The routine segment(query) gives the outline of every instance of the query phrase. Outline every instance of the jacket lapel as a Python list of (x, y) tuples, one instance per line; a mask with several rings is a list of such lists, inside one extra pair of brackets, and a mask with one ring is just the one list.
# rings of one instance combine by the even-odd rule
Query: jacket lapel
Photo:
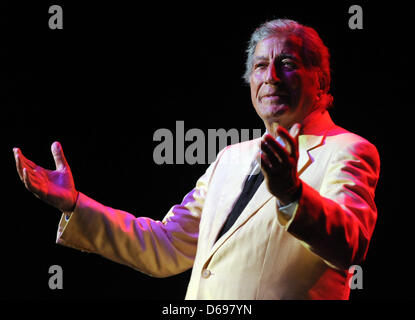
[(323, 145), (328, 131), (335, 126), (328, 112), (326, 111), (322, 113), (316, 113), (311, 115), (305, 119), (303, 126), (304, 126), (303, 130), (302, 135), (299, 136), (299, 157), (297, 167), (297, 169), (299, 176), (313, 163), (314, 159), (312, 155), (315, 149)]
[(226, 220), (228, 215), (232, 209), (235, 202), (242, 191), (245, 180), (252, 170), (252, 164), (259, 150), (259, 143), (261, 139), (256, 139), (234, 147), (239, 149), (236, 150), (230, 159), (226, 159), (225, 161), (231, 161), (223, 181), (221, 194), (218, 200), (218, 205), (215, 212), (219, 212), (222, 214), (215, 215), (209, 234), (210, 249), (215, 243), (218, 234)]
[(312, 156), (312, 150), (313, 150), (324, 144), (325, 135), (321, 136), (307, 135), (300, 135), (299, 138), (299, 157), (297, 165), (297, 171), (299, 176), (313, 163), (314, 159)]

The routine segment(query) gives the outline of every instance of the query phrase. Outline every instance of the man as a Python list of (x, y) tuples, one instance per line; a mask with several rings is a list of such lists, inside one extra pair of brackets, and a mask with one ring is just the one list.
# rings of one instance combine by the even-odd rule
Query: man
[(106, 207), (76, 190), (71, 172), (59, 143), (52, 144), (52, 152), (56, 165), (56, 171), (45, 170), (24, 157), (19, 149), (14, 148), (17, 170), (26, 187), (38, 197), (64, 212), (59, 225), (57, 240), (59, 244), (98, 254), (156, 277), (167, 277), (193, 268), (186, 299), (345, 299), (349, 298), (348, 267), (364, 261), (377, 216), (374, 194), (379, 174), (380, 163), (376, 148), (366, 140), (335, 125), (326, 109), (331, 105), (329, 53), (316, 32), (291, 20), (274, 20), (264, 24), (255, 31), (249, 44), (245, 78), (250, 85), (252, 102), (258, 114), (264, 122), (267, 132), (262, 138), (230, 146), (221, 151), (191, 192), (186, 195), (181, 204), (173, 206), (162, 221), (136, 217), (126, 212)]

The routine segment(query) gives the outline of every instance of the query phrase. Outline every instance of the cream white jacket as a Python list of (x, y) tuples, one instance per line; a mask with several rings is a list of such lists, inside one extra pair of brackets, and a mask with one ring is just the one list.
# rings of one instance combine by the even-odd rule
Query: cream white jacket
[[(59, 244), (90, 252), (96, 253), (155, 277), (167, 277), (193, 268), (185, 299), (345, 299), (349, 298), (348, 271), (350, 265), (361, 263), (365, 257), (377, 217), (377, 209), (374, 201), (375, 189), (379, 177), (380, 163), (376, 148), (366, 140), (337, 126), (332, 121), (327, 111), (315, 116), (304, 129), (299, 138), (299, 154), (298, 171), (303, 184), (302, 194), (292, 216), (288, 216), (278, 209), (277, 199), (269, 193), (264, 181), (228, 233), (215, 242), (217, 236), (242, 189), (244, 181), (252, 169), (251, 165), (259, 149), (259, 139), (229, 146), (223, 150), (180, 204), (173, 206), (162, 221), (156, 221), (105, 206), (80, 193), (75, 209), (68, 220), (63, 215), (59, 225), (57, 240)], [(141, 208), (138, 203), (136, 215), (142, 215), (150, 207)]]

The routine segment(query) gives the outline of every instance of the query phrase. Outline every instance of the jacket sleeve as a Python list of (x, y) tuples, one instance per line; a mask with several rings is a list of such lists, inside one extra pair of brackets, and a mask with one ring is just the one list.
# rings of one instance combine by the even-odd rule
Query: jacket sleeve
[[(144, 217), (136, 217), (130, 213), (105, 206), (80, 193), (75, 209), (67, 220), (63, 214), (59, 224), (57, 238), (57, 243), (87, 252), (96, 253), (110, 260), (126, 265), (149, 275), (157, 277), (165, 277), (177, 274), (192, 267), (195, 256), (199, 231), (199, 224), (208, 187), (210, 178), (216, 162), (213, 162), (203, 176), (198, 180), (194, 189), (186, 195), (181, 203), (172, 207), (162, 221), (157, 221)], [(138, 213), (150, 209), (147, 202), (142, 208), (138, 207)]]
[(374, 200), (376, 187), (379, 176), (380, 166), (379, 156), (375, 147), (367, 141), (358, 141), (346, 146), (342, 146), (334, 153), (326, 171), (321, 188), (317, 191), (303, 182), (302, 192), (297, 209), (292, 219), (287, 225), (287, 230), (297, 238), (308, 248), (323, 259), (331, 266), (340, 269), (348, 269), (351, 265), (358, 264), (364, 260), (375, 225), (377, 217), (377, 208)]

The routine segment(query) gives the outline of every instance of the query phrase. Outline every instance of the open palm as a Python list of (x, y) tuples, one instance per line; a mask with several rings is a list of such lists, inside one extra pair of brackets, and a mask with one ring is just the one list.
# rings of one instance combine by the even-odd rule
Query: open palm
[(19, 148), (14, 148), (13, 151), (15, 156), (17, 172), (28, 190), (32, 192), (36, 196), (47, 203), (62, 211), (67, 212), (72, 211), (75, 205), (78, 191), (76, 191), (72, 174), (69, 166), (66, 160), (61, 146), (59, 142), (54, 142), (51, 147), (52, 154), (55, 162), (56, 168), (55, 170), (49, 170), (41, 167), (25, 157)]

